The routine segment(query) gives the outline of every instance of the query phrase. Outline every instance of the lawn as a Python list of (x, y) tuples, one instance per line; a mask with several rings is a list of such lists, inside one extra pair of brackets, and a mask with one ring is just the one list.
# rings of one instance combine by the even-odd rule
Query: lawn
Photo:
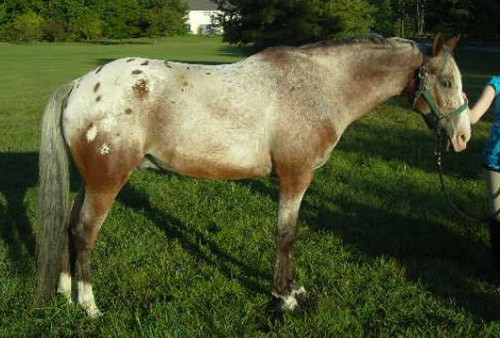
[[(328, 163), (318, 171), (303, 203), (298, 235), (296, 265), (300, 281), (309, 291), (298, 312), (281, 315), (270, 294), (275, 254), (273, 235), (276, 223), (278, 182), (274, 178), (238, 181), (195, 180), (174, 175), (137, 172), (120, 194), (101, 231), (93, 257), (93, 283), (98, 305), (105, 315), (96, 321), (85, 317), (82, 310), (59, 299), (43, 308), (32, 303), (34, 290), (37, 177), (37, 154), (40, 118), (44, 107), (51, 94), (58, 86), (115, 58), (133, 56), (208, 63), (231, 62), (243, 57), (241, 50), (226, 45), (216, 38), (183, 37), (157, 40), (134, 40), (129, 43), (0, 45), (0, 253), (0, 337), (325, 337), (392, 336), (415, 337), (500, 337), (500, 276), (492, 271), (486, 224), (464, 224), (452, 215), (441, 193), (433, 159), (434, 137), (404, 98), (396, 98), (379, 107), (348, 129)], [(445, 155), (446, 182), (457, 203), (476, 215), (486, 215), (487, 203), (482, 176), (480, 153), (489, 131), (491, 118), (474, 126), (474, 135), (465, 153)], [(464, 76), (465, 89), (474, 103), (489, 75), (498, 73), (498, 54), (463, 50), (455, 55)], [(72, 182), (72, 194), (78, 189), (79, 179), (75, 176)]]

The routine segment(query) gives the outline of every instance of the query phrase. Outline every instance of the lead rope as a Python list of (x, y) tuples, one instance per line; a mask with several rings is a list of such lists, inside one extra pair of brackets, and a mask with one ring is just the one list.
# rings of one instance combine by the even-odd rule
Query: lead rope
[[(446, 188), (444, 179), (442, 163), (442, 153), (441, 151), (442, 137), (438, 132), (437, 137), (437, 143), (436, 145), (435, 156), (439, 175), (441, 190), (446, 199), (449, 206), (457, 215), (465, 221), (471, 223), (485, 223), (489, 221), (489, 217), (478, 217), (470, 215), (461, 210), (454, 202), (451, 197), (451, 196)], [(465, 226), (466, 230), (470, 232), (474, 232), (468, 227), (466, 223)]]

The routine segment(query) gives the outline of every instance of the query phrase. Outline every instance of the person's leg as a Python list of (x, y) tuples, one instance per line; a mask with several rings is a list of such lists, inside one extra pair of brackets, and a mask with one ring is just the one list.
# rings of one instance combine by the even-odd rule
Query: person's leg
[(487, 170), (487, 178), (486, 180), (487, 184), (487, 188), (489, 196), (490, 212), (490, 219), (489, 223), (490, 239), (494, 264), (496, 269), (500, 271), (500, 172), (495, 171), (491, 170)]

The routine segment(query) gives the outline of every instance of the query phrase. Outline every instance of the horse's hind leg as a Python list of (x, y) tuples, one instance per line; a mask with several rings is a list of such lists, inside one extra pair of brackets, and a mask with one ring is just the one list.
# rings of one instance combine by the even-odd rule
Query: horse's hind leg
[(97, 237), (98, 232), (108, 213), (114, 200), (122, 185), (117, 186), (108, 187), (104, 190), (97, 190), (91, 186), (86, 185), (84, 199), (78, 215), (78, 220), (70, 229), (71, 243), (70, 247), (74, 252), (74, 265), (75, 275), (77, 282), (78, 302), (90, 317), (99, 317), (101, 313), (96, 305), (92, 288), (90, 263), (91, 253)]
[(293, 310), (297, 304), (295, 297), (298, 294), (305, 292), (304, 288), (297, 286), (293, 265), (294, 244), (299, 211), (302, 199), (313, 177), (313, 172), (311, 169), (305, 170), (286, 170), (279, 167), (280, 188), (280, 192), (278, 218), (278, 226), (276, 238), (277, 244), (277, 257), (274, 275), (273, 289), (273, 294), (282, 300), (282, 310)]
[(70, 263), (69, 240), (69, 234), (66, 234), (64, 251), (63, 254), (62, 270), (59, 279), (58, 287), (57, 292), (63, 295), (69, 303), (72, 303), (71, 292), (71, 270)]
[[(72, 273), (71, 268), (73, 259), (71, 254), (72, 250), (70, 247), (70, 229), (68, 229), (65, 240), (65, 245), (62, 260), (62, 269), (59, 280), (58, 287), (57, 291), (65, 297), (69, 303), (72, 303), (72, 296), (71, 273)], [(70, 228), (77, 225), (84, 198), (84, 189), (80, 189), (80, 190), (73, 204), (70, 219)]]
[(76, 164), (81, 174), (85, 184), (81, 207), (76, 202), (72, 213), (74, 218), (70, 227), (70, 242), (69, 246), (74, 258), (74, 272), (77, 284), (78, 302), (90, 317), (96, 317), (101, 314), (95, 303), (91, 280), (90, 257), (100, 228), (106, 217), (117, 194), (126, 182), (135, 168), (140, 162), (142, 155), (138, 149), (129, 148), (123, 151), (116, 146), (112, 148), (106, 145), (105, 140), (96, 141), (89, 143), (86, 140), (75, 145), (73, 149), (73, 155)]

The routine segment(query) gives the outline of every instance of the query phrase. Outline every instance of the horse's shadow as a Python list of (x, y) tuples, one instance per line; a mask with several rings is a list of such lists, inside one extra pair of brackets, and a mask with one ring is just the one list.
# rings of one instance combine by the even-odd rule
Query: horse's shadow
[[(446, 302), (451, 299), (468, 311), (486, 320), (496, 320), (500, 312), (500, 298), (496, 292), (479, 291), (476, 282), (483, 281), (498, 287), (498, 276), (493, 269), (489, 248), (483, 240), (476, 235), (450, 229), (444, 224), (427, 217), (424, 223), (420, 215), (425, 214), (425, 210), (418, 210), (419, 206), (414, 206), (418, 215), (405, 215), (385, 209), (375, 208), (365, 202), (360, 202), (342, 198), (332, 199), (327, 197), (319, 190), (312, 188), (309, 194), (316, 199), (339, 207), (340, 212), (333, 212), (325, 208), (306, 202), (312, 199), (306, 199), (304, 221), (314, 229), (329, 232), (338, 236), (350, 246), (354, 246), (361, 255), (363, 260), (369, 263), (382, 256), (394, 258), (404, 266), (408, 279), (420, 284)], [(425, 193), (421, 194), (412, 190), (407, 200), (426, 198)], [(391, 194), (380, 185), (374, 188), (381, 194)], [(360, 216), (353, 217), (349, 215), (355, 209)], [(476, 228), (476, 232), (484, 232)]]
[(30, 273), (30, 262), (35, 252), (35, 240), (32, 231), (32, 225), (28, 216), (24, 200), (28, 190), (32, 187), (36, 186), (38, 178), (37, 172), (38, 162), (38, 154), (33, 152), (28, 153), (0, 153), (0, 160), (2, 171), (0, 178), (0, 192), (4, 197), (0, 202), (0, 235), (8, 247), (8, 252), (12, 262), (15, 266), (16, 270), (24, 274)]
[[(174, 216), (166, 213), (152, 206), (147, 196), (139, 190), (134, 188), (131, 184), (127, 184), (119, 194), (118, 199), (120, 202), (136, 211), (142, 213), (163, 231), (168, 238), (177, 240), (185, 250), (195, 258), (215, 267), (229, 279), (237, 279), (248, 290), (255, 293), (265, 293), (267, 290), (257, 281), (264, 279), (268, 274), (222, 250), (217, 243), (207, 237), (207, 235), (196, 229), (187, 226)], [(153, 175), (162, 175), (164, 174), (150, 173)], [(232, 266), (237, 267), (237, 269), (231, 269)]]
[[(28, 191), (38, 185), (38, 152), (12, 153), (0, 153), (1, 172), (0, 179), (0, 196), (5, 197), (0, 200), (0, 238), (4, 240), (8, 248), (8, 253), (17, 271), (23, 274), (30, 274), (33, 270), (33, 261), (36, 251), (36, 243), (33, 219), (36, 215), (29, 216), (29, 210), (27, 206), (29, 202), (25, 200), (28, 195)], [(72, 191), (76, 191), (80, 185), (79, 177), (75, 173), (75, 169), (71, 167), (71, 177), (70, 186)]]
[[(385, 209), (374, 207), (365, 202), (350, 200), (344, 196), (333, 198), (326, 196), (324, 192), (313, 185), (306, 194), (301, 210), (298, 241), (307, 240), (300, 235), (301, 224), (309, 227), (314, 232), (329, 232), (333, 236), (338, 236), (349, 247), (353, 247), (365, 263), (370, 264), (380, 257), (392, 257), (403, 265), (408, 279), (420, 284), (446, 302), (451, 299), (471, 313), (488, 321), (497, 319), (500, 312), (500, 298), (494, 290), (499, 286), (498, 275), (494, 270), (489, 249), (484, 240), (467, 232), (453, 231), (444, 224), (433, 220), (429, 215), (423, 223), (420, 217), (402, 214)], [(279, 190), (260, 180), (240, 181), (239, 184), (259, 193), (277, 198)], [(422, 198), (429, 198), (425, 192), (411, 191), (406, 199), (418, 201)], [(492, 285), (491, 292), (479, 291), (476, 283), (482, 281)], [(370, 186), (380, 195), (392, 193), (382, 185)], [(477, 229), (478, 224), (473, 231), (484, 234), (484, 230)], [(417, 206), (415, 212), (426, 213)], [(335, 206), (335, 212), (325, 205)], [(315, 284), (305, 282), (313, 289)], [(307, 248), (307, 242), (302, 245)]]

